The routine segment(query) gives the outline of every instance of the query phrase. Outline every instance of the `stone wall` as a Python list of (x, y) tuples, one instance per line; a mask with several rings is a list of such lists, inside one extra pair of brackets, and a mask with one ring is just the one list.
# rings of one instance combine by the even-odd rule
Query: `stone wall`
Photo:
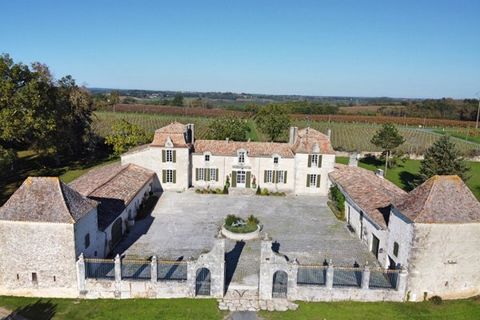
[[(322, 163), (320, 168), (314, 166), (308, 167), (308, 154), (299, 154), (301, 153), (295, 155), (295, 194), (318, 194), (323, 196), (327, 196), (331, 183), (328, 176), (328, 173), (334, 170), (335, 159), (335, 155), (322, 155)], [(307, 174), (319, 174), (321, 178), (319, 188), (307, 187)]]

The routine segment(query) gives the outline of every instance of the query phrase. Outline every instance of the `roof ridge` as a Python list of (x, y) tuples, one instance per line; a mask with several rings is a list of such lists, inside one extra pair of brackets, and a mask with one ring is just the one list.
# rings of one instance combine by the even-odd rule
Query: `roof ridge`
[(72, 223), (75, 223), (75, 220), (72, 215), (69, 206), (67, 205), (67, 201), (64, 193), (62, 187), (62, 183), (58, 177), (55, 178), (58, 188), (62, 197), (63, 201), (62, 202), (65, 207), (70, 218)]
[(426, 199), (425, 200), (422, 204), (422, 206), (414, 220), (414, 221), (418, 219), (417, 218), (423, 214), (424, 214), (424, 211), (426, 204), (430, 202), (432, 191), (436, 184), (436, 182), (439, 176), (437, 175), (435, 175), (433, 176), (425, 182), (425, 184), (430, 181), (431, 181), (431, 185), (432, 184), (430, 188)]

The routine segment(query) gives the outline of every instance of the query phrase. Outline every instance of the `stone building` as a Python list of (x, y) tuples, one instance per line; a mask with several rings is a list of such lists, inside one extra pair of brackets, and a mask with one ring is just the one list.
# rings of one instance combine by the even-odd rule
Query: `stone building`
[(189, 187), (222, 189), (226, 184), (233, 188), (254, 189), (259, 186), (274, 191), (281, 191), (299, 194), (310, 194), (327, 195), (329, 186), (328, 173), (332, 171), (335, 161), (335, 154), (328, 136), (311, 128), (299, 129), (295, 127), (290, 128), (289, 143), (257, 142), (241, 142), (225, 140), (194, 140), (194, 126), (190, 124), (186, 125), (176, 122), (157, 130), (151, 144), (140, 147), (122, 155), (122, 164), (133, 163), (156, 172), (160, 179), (162, 190), (185, 190)]
[(458, 176), (434, 176), (408, 194), (375, 173), (357, 167), (337, 165), (335, 171), (329, 174), (332, 182), (338, 186), (345, 196), (345, 214), (350, 227), (376, 257), (383, 267), (393, 269), (403, 268), (408, 270), (409, 275), (407, 289), (409, 299), (415, 301), (437, 295), (447, 298), (459, 298), (472, 296), (480, 294), (480, 279), (478, 263), (480, 255), (480, 204), (472, 193)]

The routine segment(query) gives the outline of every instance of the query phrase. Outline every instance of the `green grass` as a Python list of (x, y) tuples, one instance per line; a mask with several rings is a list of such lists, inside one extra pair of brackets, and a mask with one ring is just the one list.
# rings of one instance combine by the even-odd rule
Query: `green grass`
[(356, 319), (366, 319), (370, 320), (379, 319), (411, 320), (418, 319), (447, 319), (451, 320), (466, 319), (480, 319), (480, 301), (476, 299), (445, 301), (441, 305), (436, 305), (430, 302), (406, 303), (378, 302), (372, 303), (348, 302), (313, 303), (299, 302), (299, 309), (295, 311), (279, 312), (260, 312), (260, 316), (266, 320), (281, 320), (286, 319), (307, 320), (326, 319), (330, 320), (337, 319), (347, 320)]
[(212, 299), (139, 299), (117, 300), (106, 299), (90, 300), (58, 299), (46, 299), (11, 297), (0, 297), (0, 306), (4, 307), (10, 310), (16, 310), (22, 315), (31, 320), (82, 320), (86, 319), (93, 320), (110, 320), (115, 319), (132, 320), (143, 319), (141, 320), (156, 319), (221, 319), (225, 316), (217, 307), (217, 301)]
[[(398, 165), (394, 168), (387, 170), (386, 178), (399, 187), (407, 191), (411, 190), (413, 186), (412, 183), (419, 173), (420, 165), (420, 160), (407, 160), (403, 163), (399, 161)], [(477, 198), (480, 200), (480, 162), (467, 162), (471, 169), (470, 172), (470, 177), (466, 182), (467, 185)], [(359, 162), (359, 166), (366, 169), (374, 171), (378, 168), (384, 169), (384, 165), (381, 161), (370, 159), (372, 160), (361, 159)], [(336, 163), (348, 164), (348, 157), (336, 157)]]
[(439, 130), (433, 130), (433, 132), (444, 135), (444, 134), (448, 134), (452, 136), (453, 137), (467, 141), (474, 142), (480, 144), (480, 135), (473, 136), (471, 131), (466, 130), (468, 129), (460, 128), (451, 128), (453, 129)]

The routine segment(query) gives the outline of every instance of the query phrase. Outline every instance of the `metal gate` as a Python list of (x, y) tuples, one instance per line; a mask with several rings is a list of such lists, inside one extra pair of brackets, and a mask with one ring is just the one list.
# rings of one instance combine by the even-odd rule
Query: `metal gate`
[(205, 268), (202, 268), (197, 271), (196, 278), (196, 295), (199, 296), (210, 296), (211, 292), (211, 275), (209, 269)]
[(122, 236), (122, 218), (118, 218), (114, 223), (111, 230), (112, 238), (112, 248), (119, 242)]
[(288, 277), (287, 273), (283, 271), (277, 271), (276, 273), (275, 271), (273, 278), (273, 282), (272, 297), (275, 298), (285, 298), (287, 297)]

